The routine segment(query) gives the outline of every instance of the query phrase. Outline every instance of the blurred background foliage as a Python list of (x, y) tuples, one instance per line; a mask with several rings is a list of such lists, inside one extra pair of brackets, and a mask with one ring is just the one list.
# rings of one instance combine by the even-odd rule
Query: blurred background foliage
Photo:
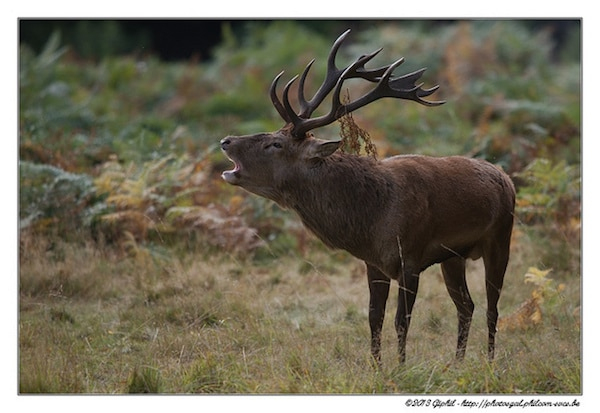
[[(268, 88), (274, 76), (285, 69), (285, 81), (303, 70), (310, 59), (316, 59), (306, 86), (312, 92), (320, 85), (332, 41), (349, 26), (354, 30), (338, 54), (338, 67), (348, 63), (357, 56), (384, 47), (372, 65), (386, 64), (404, 55), (406, 60), (396, 73), (427, 67), (423, 79), (426, 87), (441, 84), (435, 97), (448, 102), (434, 109), (407, 102), (378, 101), (354, 114), (355, 120), (376, 142), (379, 157), (405, 153), (440, 155), (459, 154), (483, 158), (504, 168), (513, 178), (518, 188), (517, 221), (519, 231), (549, 251), (536, 266), (571, 269), (578, 266), (581, 228), (581, 21), (546, 21), (477, 20), (471, 21), (193, 21), (156, 22), (149, 30), (138, 21), (21, 21), (19, 59), (19, 230), (59, 237), (75, 242), (95, 241), (126, 249), (140, 245), (198, 249), (223, 248), (233, 252), (273, 257), (292, 248), (303, 250), (312, 241), (292, 214), (220, 181), (220, 172), (231, 167), (219, 150), (218, 141), (226, 135), (275, 130), (283, 125), (268, 97)], [(178, 53), (177, 47), (160, 49), (161, 41), (176, 34), (181, 47), (197, 41), (204, 49)], [(340, 131), (337, 124), (315, 132), (325, 138), (335, 138)], [(351, 95), (358, 96), (363, 85), (351, 83)], [(192, 28), (204, 29), (198, 38)]]

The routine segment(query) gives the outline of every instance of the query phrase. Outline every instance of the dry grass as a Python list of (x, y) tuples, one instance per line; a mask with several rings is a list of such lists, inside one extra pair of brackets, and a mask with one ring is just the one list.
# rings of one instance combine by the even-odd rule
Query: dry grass
[[(579, 277), (570, 277), (559, 303), (547, 310), (542, 323), (529, 329), (498, 333), (497, 361), (490, 365), (485, 358), (485, 301), (481, 263), (469, 265), (469, 284), (477, 307), (465, 363), (453, 364), (456, 323), (455, 311), (441, 280), (440, 267), (434, 266), (423, 274), (408, 342), (408, 360), (405, 366), (397, 367), (393, 322), (395, 294), (391, 295), (384, 331), (383, 372), (372, 369), (369, 357), (369, 338), (367, 314), (368, 292), (363, 264), (343, 253), (310, 248), (304, 257), (293, 255), (259, 261), (220, 253), (160, 255), (143, 246), (125, 256), (111, 250), (23, 237), (20, 266), (19, 363), (19, 391), (25, 393), (125, 393), (129, 392), (170, 393), (350, 393), (396, 392), (403, 393), (580, 393), (580, 328), (574, 310), (580, 305)], [(522, 281), (531, 252), (516, 243), (500, 305), (501, 315), (509, 314), (528, 298), (532, 290)]]

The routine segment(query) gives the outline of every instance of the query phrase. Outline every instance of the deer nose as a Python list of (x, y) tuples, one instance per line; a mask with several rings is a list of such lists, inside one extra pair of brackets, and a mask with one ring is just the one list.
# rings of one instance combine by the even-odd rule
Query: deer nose
[(225, 137), (227, 138), (223, 138), (220, 142), (222, 151), (223, 150), (226, 150), (230, 143), (231, 143), (231, 139), (229, 137)]

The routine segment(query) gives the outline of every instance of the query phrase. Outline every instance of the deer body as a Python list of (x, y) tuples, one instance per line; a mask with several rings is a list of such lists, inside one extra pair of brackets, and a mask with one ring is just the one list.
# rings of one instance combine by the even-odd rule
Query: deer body
[[(301, 92), (299, 97), (303, 110), (300, 117), (293, 112), (287, 98), (290, 81), (284, 90), (284, 104), (280, 103), (274, 91), (278, 76), (270, 89), (273, 103), (288, 124), (276, 132), (225, 138), (221, 141), (221, 148), (235, 164), (235, 169), (223, 173), (224, 180), (296, 211), (303, 223), (329, 247), (343, 249), (366, 263), (370, 293), (369, 320), (371, 331), (371, 353), (379, 364), (381, 331), (391, 280), (398, 282), (399, 294), (395, 323), (398, 339), (400, 360), (404, 362), (406, 339), (412, 309), (418, 288), (419, 274), (432, 264), (441, 263), (447, 289), (457, 308), (459, 323), (456, 357), (460, 359), (464, 356), (474, 306), (467, 288), (465, 276), (465, 260), (483, 257), (486, 271), (487, 313), (489, 334), (488, 355), (493, 358), (497, 317), (497, 305), (508, 259), (513, 217), (515, 190), (507, 175), (487, 162), (458, 156), (440, 158), (412, 155), (397, 156), (378, 161), (370, 158), (336, 152), (341, 142), (320, 140), (305, 132), (335, 120), (339, 107), (321, 118), (305, 119), (335, 85), (339, 97), (339, 84), (349, 72), (368, 80), (378, 82), (377, 90), (384, 81), (389, 81), (389, 90), (377, 91), (376, 97), (400, 97), (431, 105), (440, 103), (421, 100), (437, 88), (426, 90), (416, 87), (407, 89), (396, 86), (411, 84), (416, 79), (414, 73), (398, 78), (389, 78), (394, 66), (373, 70), (364, 69), (365, 56), (344, 70), (337, 70), (333, 62), (335, 53), (347, 31), (335, 44), (330, 57), (329, 79), (334, 71), (339, 78), (326, 80), (314, 99), (307, 103)], [(367, 105), (371, 100), (371, 94), (358, 100)], [(301, 78), (302, 86), (308, 67)], [(345, 107), (354, 109), (353, 102)]]

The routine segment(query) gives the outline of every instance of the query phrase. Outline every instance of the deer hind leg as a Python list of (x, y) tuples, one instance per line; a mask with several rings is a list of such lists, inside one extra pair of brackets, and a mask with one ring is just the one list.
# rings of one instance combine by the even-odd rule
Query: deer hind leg
[(458, 335), (456, 355), (456, 360), (462, 360), (464, 359), (471, 322), (474, 309), (474, 304), (469, 293), (466, 282), (465, 265), (465, 259), (461, 257), (454, 257), (441, 263), (442, 271), (446, 287), (456, 307), (458, 315)]
[(485, 270), (487, 300), (488, 304), (487, 314), (488, 334), (488, 358), (490, 361), (494, 359), (495, 347), (495, 339), (498, 316), (498, 310), (497, 305), (499, 300), (507, 265), (508, 264), (510, 244), (510, 232), (502, 239), (491, 242), (484, 248), (483, 255)]
[(390, 284), (390, 279), (376, 268), (367, 264), (367, 271), (370, 295), (369, 310), (369, 322), (371, 333), (371, 352), (373, 359), (378, 366), (381, 366), (381, 333), (384, 319), (386, 302), (389, 294)]
[(405, 269), (398, 279), (399, 285), (398, 304), (395, 321), (395, 325), (398, 339), (398, 343), (399, 359), (400, 363), (404, 363), (406, 359), (406, 343), (407, 335), (410, 324), (412, 311), (416, 297), (419, 281), (419, 273), (415, 273), (409, 269)]

